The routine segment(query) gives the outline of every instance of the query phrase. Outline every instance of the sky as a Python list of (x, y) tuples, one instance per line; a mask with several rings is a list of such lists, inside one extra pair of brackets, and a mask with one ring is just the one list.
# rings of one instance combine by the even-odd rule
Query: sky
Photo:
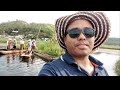
[[(63, 16), (75, 13), (76, 12), (78, 11), (0, 11), (0, 23), (11, 21), (22, 20), (28, 23), (33, 23), (31, 22), (38, 23), (47, 23), (54, 24), (56, 19), (62, 16)], [(101, 11), (103, 12), (107, 15), (110, 20), (111, 24), (111, 32), (109, 37), (115, 37), (120, 38), (120, 11)]]

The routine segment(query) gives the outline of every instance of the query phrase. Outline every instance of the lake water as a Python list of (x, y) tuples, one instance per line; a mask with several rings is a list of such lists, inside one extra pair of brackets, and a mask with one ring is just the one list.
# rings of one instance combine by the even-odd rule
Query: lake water
[(104, 64), (104, 66), (106, 69), (110, 77), (111, 76), (117, 76), (117, 74), (115, 72), (115, 64), (119, 59), (120, 61), (120, 54), (115, 54), (107, 53), (103, 52), (105, 53), (101, 52), (103, 53), (93, 54), (91, 55), (93, 56)]
[(46, 62), (36, 57), (34, 58), (32, 62), (23, 62), (21, 58), (20, 59), (19, 55), (8, 55), (10, 56), (6, 55), (4, 55), (0, 57), (0, 76), (37, 76), (39, 71), (41, 68)]
[[(39, 72), (42, 67), (46, 62), (36, 57), (34, 58), (32, 62), (22, 62), (19, 54), (17, 55), (6, 55), (0, 56), (0, 76), (37, 76)], [(114, 69), (116, 61), (120, 59), (120, 55), (118, 54), (103, 53), (100, 52), (95, 54), (90, 54), (99, 60), (104, 63), (104, 66), (108, 72), (110, 76), (117, 76)]]

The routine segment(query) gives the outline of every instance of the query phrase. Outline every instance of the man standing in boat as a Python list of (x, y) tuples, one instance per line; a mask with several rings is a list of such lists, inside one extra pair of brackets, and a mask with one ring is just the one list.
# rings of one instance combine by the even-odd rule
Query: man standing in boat
[(33, 52), (36, 48), (36, 42), (34, 38), (32, 41), (32, 50)]
[(20, 44), (20, 50), (23, 50), (24, 48), (24, 41), (21, 37)]
[(15, 38), (13, 41), (13, 49), (16, 49), (17, 42)]
[(7, 42), (7, 49), (12, 49), (13, 47), (13, 43), (11, 38), (9, 38)]
[(30, 53), (32, 49), (32, 42), (30, 38), (28, 41), (28, 52)]

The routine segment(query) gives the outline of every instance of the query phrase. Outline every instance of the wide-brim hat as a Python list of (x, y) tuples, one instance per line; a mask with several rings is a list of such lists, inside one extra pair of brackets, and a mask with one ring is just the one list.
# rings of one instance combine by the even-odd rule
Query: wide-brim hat
[(32, 39), (27, 40), (30, 42), (31, 40)]
[(8, 40), (12, 40), (10, 37)]
[(93, 50), (97, 49), (98, 47), (106, 41), (109, 35), (110, 30), (111, 32), (110, 22), (108, 18), (105, 14), (105, 13), (98, 11), (100, 12), (88, 11), (82, 11), (78, 12), (74, 14), (69, 15), (58, 18), (55, 23), (55, 27), (57, 35), (58, 42), (61, 47), (66, 50), (66, 45), (65, 47), (64, 39), (68, 25), (73, 21), (77, 19), (85, 19), (89, 21), (92, 25), (95, 30), (95, 41)]
[(34, 42), (35, 42), (35, 39), (31, 40)]

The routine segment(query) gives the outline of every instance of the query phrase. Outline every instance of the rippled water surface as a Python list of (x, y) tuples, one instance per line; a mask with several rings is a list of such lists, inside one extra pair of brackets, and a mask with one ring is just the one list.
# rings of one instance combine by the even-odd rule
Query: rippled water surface
[(106, 69), (110, 77), (111, 76), (117, 76), (116, 72), (115, 71), (115, 64), (119, 59), (120, 61), (120, 55), (119, 54), (115, 54), (105, 53), (101, 52), (103, 53), (93, 54), (91, 55), (93, 56), (99, 60), (104, 64), (104, 66)]
[(40, 59), (35, 57), (33, 60), (34, 61), (28, 62), (23, 62), (21, 58), (20, 59), (19, 55), (2, 55), (4, 56), (0, 56), (0, 76), (37, 76), (39, 71), (41, 68), (46, 62), (44, 62), (44, 61)]
[[(25, 62), (21, 61), (20, 55), (2, 55), (4, 56), (0, 56), (0, 76), (37, 76), (39, 72), (42, 67), (46, 62), (40, 59), (41, 58), (34, 57), (33, 61), (29, 62)], [(116, 61), (120, 59), (120, 56), (115, 54), (105, 53), (101, 52), (103, 53), (90, 54), (93, 56), (97, 59), (104, 63), (104, 66), (108, 72), (110, 76), (117, 76), (114, 69)]]

